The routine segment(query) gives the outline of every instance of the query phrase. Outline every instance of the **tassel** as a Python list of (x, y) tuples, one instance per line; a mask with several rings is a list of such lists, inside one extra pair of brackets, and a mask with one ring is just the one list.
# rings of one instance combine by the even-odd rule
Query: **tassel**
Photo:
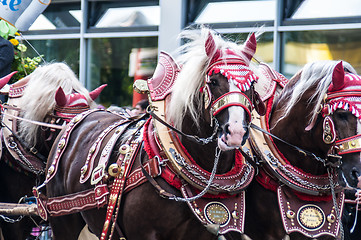
[(211, 233), (217, 236), (220, 228), (220, 225), (216, 224), (207, 224), (209, 225), (205, 225), (206, 229)]

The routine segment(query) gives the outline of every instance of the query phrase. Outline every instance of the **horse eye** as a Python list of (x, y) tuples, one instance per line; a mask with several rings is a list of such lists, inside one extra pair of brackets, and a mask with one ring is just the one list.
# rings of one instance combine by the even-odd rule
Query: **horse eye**
[(218, 80), (214, 78), (210, 79), (210, 80), (209, 84), (213, 86), (218, 86), (219, 84), (218, 85)]
[(347, 121), (349, 117), (350, 113), (348, 112), (338, 112), (336, 115), (337, 118), (341, 120)]

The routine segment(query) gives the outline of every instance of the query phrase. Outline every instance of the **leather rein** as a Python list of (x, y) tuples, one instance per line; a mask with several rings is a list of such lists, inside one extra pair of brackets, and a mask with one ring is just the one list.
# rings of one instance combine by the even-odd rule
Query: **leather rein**
[[(42, 161), (45, 162), (47, 161), (47, 158), (41, 154), (39, 152), (34, 146), (30, 146), (30, 144), (29, 144), (21, 138), (14, 132), (12, 128), (8, 126), (2, 121), (0, 123), (2, 127), (6, 127), (11, 133), (19, 142), (19, 143), (31, 152), (31, 153)], [(59, 130), (63, 129), (63, 126), (59, 126), (59, 125), (48, 123), (32, 120), (26, 119), (21, 117), (6, 113), (4, 111), (0, 114), (8, 116), (15, 119), (31, 123), (37, 125), (49, 128), (55, 129), (59, 129)], [(6, 105), (1, 105), (1, 108), (5, 108), (15, 110), (19, 112), (21, 111), (20, 109), (9, 105), (4, 104)]]
[[(267, 131), (263, 129), (252, 123), (251, 123), (250, 127), (263, 133), (268, 135), (277, 140), (295, 149), (306, 156), (306, 155), (311, 157), (322, 163), (326, 166), (328, 166), (339, 167), (341, 164), (341, 159), (342, 157), (337, 155), (329, 154), (327, 159), (322, 158), (307, 150), (301, 148), (286, 141)], [(331, 160), (329, 159), (335, 159), (335, 161), (328, 161), (326, 160)]]

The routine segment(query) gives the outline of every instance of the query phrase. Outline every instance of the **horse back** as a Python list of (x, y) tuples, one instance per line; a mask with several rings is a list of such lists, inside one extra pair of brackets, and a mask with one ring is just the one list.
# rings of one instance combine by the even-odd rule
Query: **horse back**
[[(47, 168), (48, 172), (47, 179), (49, 178), (49, 170), (55, 167), (57, 169), (52, 174), (51, 179), (48, 183), (47, 193), (49, 197), (79, 192), (90, 188), (91, 186), (90, 181), (85, 181), (81, 183), (82, 173), (86, 167), (87, 172), (91, 172), (93, 167), (97, 165), (100, 157), (102, 143), (107, 142), (112, 135), (112, 132), (116, 130), (114, 126), (105, 134), (103, 133), (113, 125), (120, 125), (129, 121), (119, 115), (106, 111), (95, 111), (80, 119), (76, 126), (63, 130), (54, 144), (49, 156)], [(59, 156), (59, 148), (63, 150)], [(63, 147), (58, 147), (63, 145)]]

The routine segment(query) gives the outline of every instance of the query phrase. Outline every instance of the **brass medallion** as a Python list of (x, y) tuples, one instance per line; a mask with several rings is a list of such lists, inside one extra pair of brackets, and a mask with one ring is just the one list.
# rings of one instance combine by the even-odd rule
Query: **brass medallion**
[(298, 211), (297, 215), (297, 219), (300, 225), (304, 228), (310, 231), (315, 231), (321, 228), (323, 225), (325, 221), (325, 215), (321, 208), (317, 206), (312, 204), (308, 204), (301, 207)]
[(211, 223), (215, 224), (219, 224), (221, 227), (227, 225), (230, 219), (230, 213), (226, 206), (223, 204), (219, 202), (211, 202), (206, 205), (204, 210), (206, 219)]

